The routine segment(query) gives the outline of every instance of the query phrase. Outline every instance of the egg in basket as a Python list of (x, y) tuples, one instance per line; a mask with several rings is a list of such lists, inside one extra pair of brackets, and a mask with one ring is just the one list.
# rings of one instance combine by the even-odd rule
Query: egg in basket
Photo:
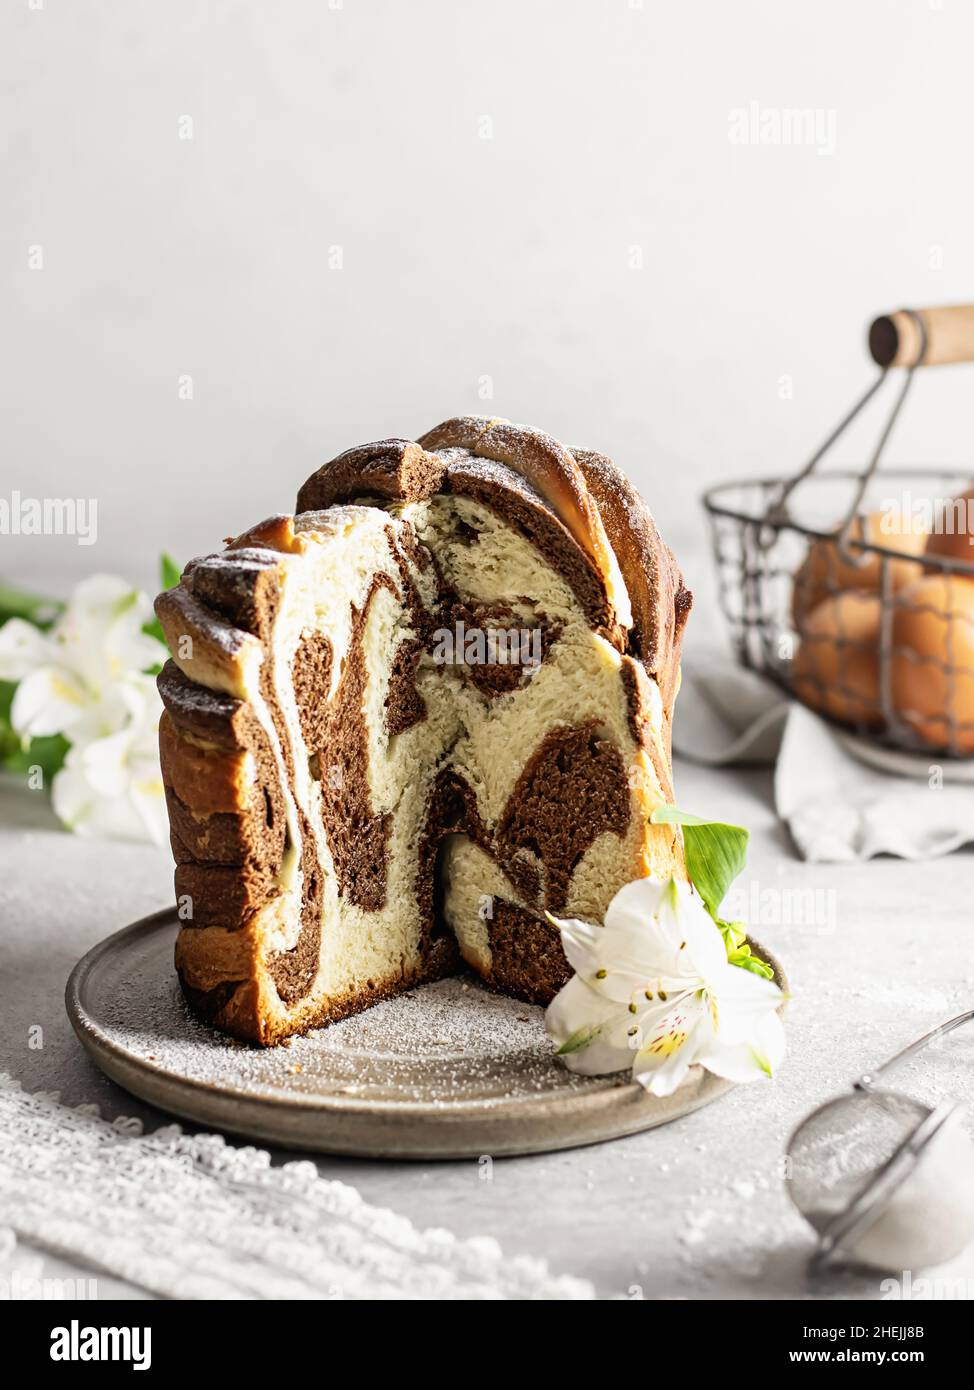
[[(722, 602), (740, 661), (776, 680), (813, 709), (880, 744), (958, 758), (974, 758), (974, 491), (970, 474), (881, 467), (883, 449), (919, 367), (974, 360), (974, 305), (900, 311), (874, 321), (868, 343), (880, 374), (805, 467), (792, 480), (764, 479), (720, 485), (703, 499), (712, 523)], [(819, 471), (817, 465), (895, 369), (905, 369), (890, 415), (870, 461), (862, 471)]]

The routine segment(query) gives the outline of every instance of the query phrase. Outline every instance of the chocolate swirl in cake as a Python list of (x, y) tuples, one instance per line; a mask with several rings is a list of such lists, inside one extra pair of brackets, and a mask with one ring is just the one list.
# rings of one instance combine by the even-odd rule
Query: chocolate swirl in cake
[[(267, 1043), (345, 1015), (466, 961), (496, 988), (545, 1003), (567, 978), (568, 967), (546, 911), (598, 920), (619, 885), (646, 872), (684, 874), (678, 831), (648, 824), (653, 806), (672, 797), (668, 737), (688, 595), (644, 505), (609, 461), (504, 422), (466, 418), (441, 425), (418, 442), (390, 440), (348, 451), (316, 473), (301, 489), (296, 517), (274, 516), (186, 569), (181, 584), (156, 602), (173, 656), (159, 680), (166, 709), (160, 733), (182, 925), (176, 964), (188, 999), (203, 1015), (241, 1037)], [(463, 643), (469, 633), (506, 640)], [(464, 650), (442, 658), (453, 636)]]

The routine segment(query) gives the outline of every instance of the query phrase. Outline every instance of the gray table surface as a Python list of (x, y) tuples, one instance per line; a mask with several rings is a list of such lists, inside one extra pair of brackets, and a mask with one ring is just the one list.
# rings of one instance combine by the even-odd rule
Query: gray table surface
[[(746, 881), (762, 889), (813, 887), (825, 891), (831, 923), (806, 928), (763, 919), (754, 932), (783, 959), (795, 994), (787, 1020), (790, 1053), (777, 1081), (739, 1088), (713, 1105), (667, 1127), (613, 1143), (551, 1155), (497, 1160), (490, 1183), (480, 1180), (476, 1162), (433, 1164), (320, 1158), (320, 1172), (353, 1184), (372, 1203), (390, 1207), (420, 1225), (445, 1227), (460, 1235), (494, 1235), (507, 1252), (543, 1256), (555, 1271), (589, 1277), (603, 1296), (702, 1298), (879, 1297), (879, 1279), (843, 1276), (811, 1289), (804, 1276), (810, 1237), (783, 1190), (780, 1159), (790, 1130), (810, 1109), (910, 1038), (974, 1003), (974, 853), (917, 865), (887, 858), (860, 865), (807, 865), (798, 860), (772, 809), (769, 772), (715, 771), (680, 762), (676, 769), (679, 803), (688, 809), (750, 826), (753, 834)], [(151, 1126), (165, 1120), (101, 1076), (78, 1046), (63, 1010), (63, 986), (76, 959), (101, 937), (171, 901), (171, 866), (167, 850), (78, 839), (60, 830), (42, 794), (9, 780), (0, 783), (0, 1067), (30, 1089), (58, 1090), (67, 1103), (98, 1102), (104, 1115), (137, 1114)], [(951, 1049), (906, 1069), (903, 1084), (931, 1096), (946, 1090), (974, 1099), (974, 1027), (956, 1035)], [(141, 1296), (129, 1286), (99, 1276), (99, 1296)], [(48, 1258), (43, 1272), (54, 1277), (82, 1272), (63, 1261)], [(974, 1279), (974, 1260), (967, 1255), (943, 1272)], [(44, 1047), (28, 1047), (28, 1031), (40, 1024)]]

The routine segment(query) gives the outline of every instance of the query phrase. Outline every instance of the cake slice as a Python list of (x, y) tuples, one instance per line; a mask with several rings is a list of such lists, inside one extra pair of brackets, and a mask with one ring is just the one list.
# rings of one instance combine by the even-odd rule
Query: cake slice
[(493, 988), (546, 1004), (571, 974), (546, 912), (598, 921), (620, 885), (644, 874), (685, 876), (678, 830), (648, 823), (654, 807), (671, 799), (670, 730), (681, 635), (691, 600), (643, 502), (609, 460), (507, 422), (469, 417), (448, 421), (417, 441), (389, 440), (348, 451), (318, 471), (300, 489), (295, 516), (274, 516), (188, 568), (156, 605), (173, 656), (158, 680), (165, 707), (160, 735), (181, 921), (175, 961), (186, 996), (200, 1015), (239, 1037), (267, 1044), (345, 1016), (408, 987), (470, 966)]

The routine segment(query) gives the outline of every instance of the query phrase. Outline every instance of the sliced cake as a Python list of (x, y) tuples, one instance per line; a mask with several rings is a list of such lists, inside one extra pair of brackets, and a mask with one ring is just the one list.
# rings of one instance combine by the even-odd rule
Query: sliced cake
[(159, 729), (182, 921), (175, 959), (186, 996), (203, 1016), (237, 1036), (267, 1044), (345, 1016), (412, 985), (470, 966), (495, 989), (546, 1004), (571, 974), (546, 912), (598, 920), (620, 885), (646, 873), (685, 876), (678, 830), (648, 824), (654, 807), (671, 799), (670, 723), (678, 679), (680, 637), (691, 600), (643, 502), (609, 460), (506, 422), (469, 417), (449, 421), (417, 441), (389, 440), (348, 451), (318, 471), (300, 490), (295, 515), (273, 517), (186, 568), (179, 586), (161, 595), (156, 605), (173, 657), (158, 680), (166, 710)]

